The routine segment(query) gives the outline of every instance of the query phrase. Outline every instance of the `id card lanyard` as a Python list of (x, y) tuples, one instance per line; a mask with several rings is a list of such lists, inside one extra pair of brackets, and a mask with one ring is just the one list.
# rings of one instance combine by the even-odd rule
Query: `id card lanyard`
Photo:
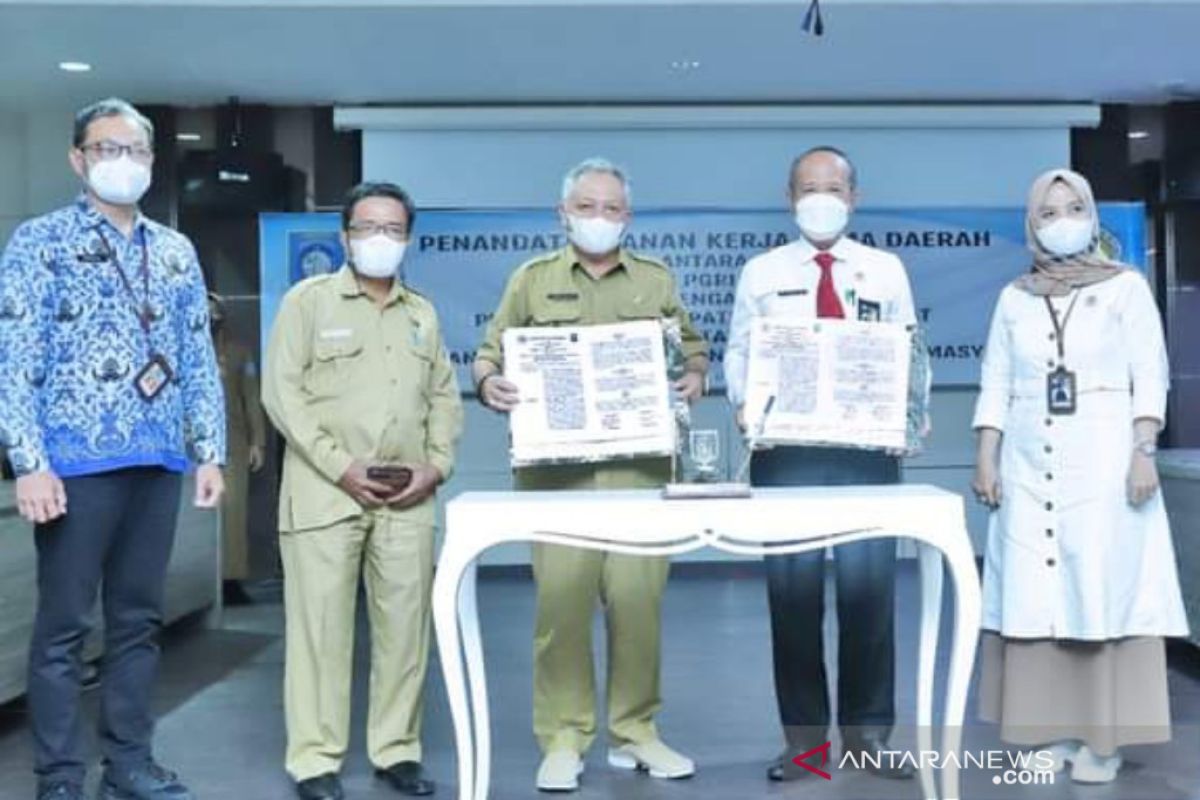
[(1065, 368), (1065, 331), (1081, 291), (1077, 290), (1061, 319), (1048, 297), (1043, 297), (1054, 328), (1058, 362), (1056, 368), (1048, 372), (1046, 387), (1047, 407), (1049, 414), (1064, 415), (1075, 414), (1077, 406), (1077, 384), (1075, 372)]
[(143, 229), (142, 234), (142, 254), (140, 266), (142, 281), (142, 301), (138, 301), (137, 294), (116, 253), (102, 230), (96, 230), (119, 277), (122, 286), (136, 315), (147, 345), (148, 361), (134, 376), (134, 385), (142, 399), (148, 402), (158, 396), (171, 380), (172, 372), (169, 364), (164, 356), (154, 350), (151, 340), (150, 331), (153, 315), (151, 307), (149, 258), (148, 245)]

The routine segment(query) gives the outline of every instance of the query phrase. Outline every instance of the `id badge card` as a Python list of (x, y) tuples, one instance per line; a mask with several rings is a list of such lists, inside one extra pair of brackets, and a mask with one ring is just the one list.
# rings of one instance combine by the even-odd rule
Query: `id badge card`
[(140, 371), (134, 379), (135, 387), (143, 400), (149, 402), (159, 395), (172, 379), (173, 373), (165, 357), (160, 354), (154, 354)]
[(872, 301), (860, 298), (857, 303), (857, 317), (859, 321), (874, 322), (879, 322), (882, 318), (882, 312), (881, 303), (877, 301)]
[(1067, 415), (1075, 413), (1077, 396), (1076, 387), (1076, 376), (1074, 372), (1060, 366), (1047, 375), (1047, 406), (1050, 414)]

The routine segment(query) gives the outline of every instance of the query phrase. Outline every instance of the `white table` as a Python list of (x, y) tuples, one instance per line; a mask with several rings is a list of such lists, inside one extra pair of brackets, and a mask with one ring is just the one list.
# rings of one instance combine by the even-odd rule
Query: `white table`
[[(459, 800), (487, 800), (490, 780), (491, 748), (487, 688), (476, 600), (476, 560), (486, 549), (507, 542), (546, 542), (629, 554), (674, 555), (710, 546), (732, 553), (755, 555), (794, 553), (873, 538), (906, 537), (918, 542), (922, 592), (917, 698), (918, 746), (923, 752), (932, 750), (934, 668), (940, 619), (944, 556), (952, 575), (956, 604), (950, 672), (946, 688), (941, 752), (959, 752), (966, 700), (980, 624), (981, 592), (960, 495), (925, 485), (870, 486), (756, 489), (752, 499), (663, 500), (657, 491), (465, 492), (446, 506), (446, 534), (433, 587), (433, 616), (456, 738)], [(943, 766), (941, 799), (958, 800), (959, 772), (950, 764)], [(923, 793), (928, 800), (940, 798), (931, 767), (920, 772)]]

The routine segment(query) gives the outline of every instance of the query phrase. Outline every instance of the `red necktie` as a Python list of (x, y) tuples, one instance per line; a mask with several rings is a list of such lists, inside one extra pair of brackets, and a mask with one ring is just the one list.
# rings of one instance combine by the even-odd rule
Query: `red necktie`
[(835, 261), (834, 255), (826, 251), (816, 253), (814, 259), (821, 270), (817, 291), (817, 317), (822, 318), (844, 318), (844, 309), (837, 295), (832, 278), (832, 267)]

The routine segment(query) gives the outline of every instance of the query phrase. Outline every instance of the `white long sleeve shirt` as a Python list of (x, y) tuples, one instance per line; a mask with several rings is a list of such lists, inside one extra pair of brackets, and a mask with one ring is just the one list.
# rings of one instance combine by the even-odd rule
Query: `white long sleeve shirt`
[[(736, 409), (744, 403), (751, 329), (754, 318), (763, 316), (806, 319), (815, 317), (817, 289), (821, 271), (814, 259), (819, 251), (803, 237), (795, 241), (757, 256), (746, 263), (739, 278), (724, 363), (728, 397)], [(828, 251), (836, 258), (832, 268), (833, 282), (847, 319), (874, 320), (912, 325), (916, 323), (916, 315), (907, 274), (901, 260), (894, 254), (864, 245), (843, 236)]]

